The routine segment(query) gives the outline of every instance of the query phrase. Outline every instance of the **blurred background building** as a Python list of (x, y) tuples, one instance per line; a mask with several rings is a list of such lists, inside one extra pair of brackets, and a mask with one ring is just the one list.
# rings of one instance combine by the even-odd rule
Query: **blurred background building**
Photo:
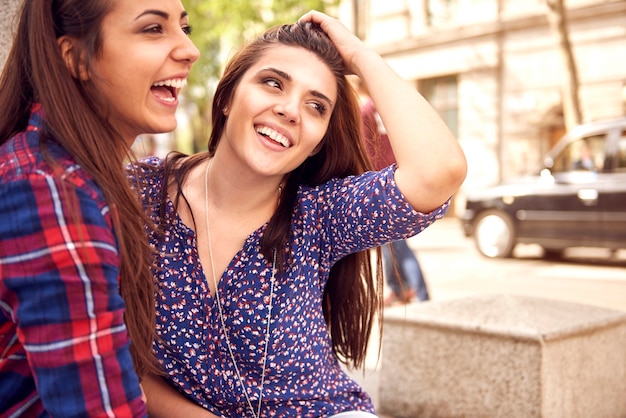
[[(456, 197), (451, 215), (464, 207), (464, 193), (471, 189), (494, 184), (501, 180), (538, 171), (545, 154), (571, 124), (626, 115), (626, 0), (324, 0), (318, 4), (313, 0), (302, 0), (299, 5), (307, 10), (313, 6), (334, 14), (385, 58), (400, 75), (411, 82), (437, 109), (459, 140), (468, 158), (469, 168), (467, 180)], [(234, 6), (232, 2), (216, 0), (207, 4), (223, 13), (233, 21), (216, 28), (215, 10), (202, 14), (204, 4), (183, 0), (199, 35), (194, 40), (202, 50), (206, 65), (195, 64), (198, 80), (192, 80), (181, 100), (179, 128), (173, 134), (141, 137), (135, 147), (139, 155), (154, 154), (162, 156), (171, 149), (193, 152), (206, 146), (209, 115), (210, 91), (216, 81), (224, 56), (214, 48), (229, 39), (228, 32), (243, 36), (274, 24), (254, 13), (247, 2)], [(10, 42), (12, 17), (19, 0), (0, 0), (0, 64), (4, 63)], [(303, 12), (295, 9), (279, 13), (287, 2), (272, 0), (266, 3), (271, 6), (273, 19), (281, 22), (293, 20)], [(208, 91), (201, 95), (194, 94), (199, 90)]]
[(11, 26), (13, 17), (18, 6), (18, 0), (0, 0), (0, 68), (2, 68), (8, 54), (12, 40), (12, 30)]
[(462, 209), (463, 190), (494, 184), (502, 179), (537, 171), (547, 151), (565, 131), (569, 93), (579, 101), (579, 122), (622, 116), (626, 114), (626, 0), (341, 0), (339, 18), (380, 53), (401, 76), (412, 82), (440, 113), (457, 137), (466, 153), (469, 165), (468, 177), (456, 200), (455, 208)]

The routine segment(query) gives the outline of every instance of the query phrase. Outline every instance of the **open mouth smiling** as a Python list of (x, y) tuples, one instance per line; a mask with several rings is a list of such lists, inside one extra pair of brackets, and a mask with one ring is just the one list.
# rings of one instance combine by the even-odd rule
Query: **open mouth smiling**
[(177, 99), (179, 91), (187, 84), (187, 79), (169, 79), (156, 82), (152, 85), (151, 90), (156, 97), (166, 102), (174, 103)]
[(276, 131), (268, 127), (260, 126), (256, 128), (256, 132), (260, 134), (276, 143), (281, 145), (286, 148), (289, 148), (291, 145), (290, 141), (283, 135)]

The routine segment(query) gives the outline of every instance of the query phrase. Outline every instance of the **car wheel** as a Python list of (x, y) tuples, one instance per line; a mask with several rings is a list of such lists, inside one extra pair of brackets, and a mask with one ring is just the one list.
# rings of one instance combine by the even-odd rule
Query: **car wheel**
[(500, 258), (511, 257), (515, 243), (515, 233), (513, 224), (509, 216), (504, 213), (496, 211), (486, 211), (477, 218), (474, 225), (474, 238), (475, 244), (479, 252), (483, 255), (490, 258)]

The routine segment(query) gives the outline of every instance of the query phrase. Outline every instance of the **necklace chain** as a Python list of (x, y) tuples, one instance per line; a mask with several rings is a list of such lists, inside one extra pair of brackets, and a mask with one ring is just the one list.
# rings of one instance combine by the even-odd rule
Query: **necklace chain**
[(217, 303), (221, 326), (235, 371), (250, 410), (255, 418), (260, 418), (265, 377), (265, 372), (270, 335), (271, 315), (274, 292), (275, 273), (276, 265), (276, 250), (273, 251), (272, 272), (270, 282), (270, 295), (268, 307), (265, 342), (261, 380), (259, 388), (259, 398), (256, 414), (247, 389), (242, 378), (234, 355), (232, 349), (226, 326), (219, 294), (218, 285), (214, 265), (210, 231), (208, 209), (209, 209), (208, 176), (213, 159), (211, 158), (207, 164), (205, 171), (205, 216), (208, 246), (212, 277), (215, 290), (215, 298)]

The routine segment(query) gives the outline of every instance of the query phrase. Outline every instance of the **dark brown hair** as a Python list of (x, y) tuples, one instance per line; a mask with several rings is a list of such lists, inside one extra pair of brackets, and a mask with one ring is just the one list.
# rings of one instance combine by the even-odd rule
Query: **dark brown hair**
[[(227, 108), (240, 81), (248, 69), (262, 57), (265, 51), (277, 45), (282, 45), (303, 48), (316, 54), (329, 68), (334, 75), (337, 83), (337, 101), (330, 120), (328, 129), (322, 140), (320, 151), (306, 160), (287, 177), (281, 196), (281, 200), (266, 229), (261, 244), (261, 249), (266, 258), (271, 259), (272, 248), (285, 248), (290, 237), (290, 223), (299, 185), (316, 186), (333, 178), (362, 173), (371, 167), (360, 136), (361, 117), (357, 95), (345, 76), (345, 65), (335, 46), (318, 25), (310, 23), (298, 23), (272, 28), (237, 52), (226, 66), (224, 74), (216, 89), (212, 107), (212, 118), (213, 126), (208, 145), (208, 154), (189, 159), (168, 174), (176, 177), (179, 187), (191, 167), (214, 155), (225, 127), (227, 118), (221, 109)], [(324, 294), (323, 306), (325, 318), (330, 331), (334, 350), (339, 359), (347, 364), (358, 367), (363, 364), (372, 327), (377, 317), (382, 327), (382, 271), (380, 263), (376, 264), (375, 278), (369, 250), (345, 256), (333, 266)], [(176, 167), (175, 161), (183, 157), (178, 154), (167, 166)]]
[[(101, 100), (92, 83), (72, 76), (79, 73), (79, 63), (89, 66), (97, 57), (102, 47), (101, 23), (113, 4), (110, 0), (28, 0), (23, 2), (17, 15), (19, 19), (15, 38), (0, 79), (0, 107), (2, 114), (0, 121), (0, 144), (26, 128), (33, 103), (41, 103), (46, 114), (42, 145), (44, 156), (51, 164), (55, 164), (46, 151), (45, 141), (54, 141), (60, 144), (95, 181), (102, 190), (111, 211), (115, 233), (120, 249), (120, 290), (127, 306), (125, 320), (132, 341), (131, 352), (139, 376), (148, 371), (159, 373), (151, 351), (155, 332), (154, 286), (149, 268), (151, 253), (144, 227), (147, 220), (136, 195), (130, 188), (124, 166), (130, 151), (127, 141), (116, 128), (115, 122), (108, 119), (108, 105)], [(56, 40), (65, 35), (77, 41), (73, 53), (74, 68), (68, 68)], [(67, 201), (75, 201), (74, 192), (69, 186), (62, 190)]]

